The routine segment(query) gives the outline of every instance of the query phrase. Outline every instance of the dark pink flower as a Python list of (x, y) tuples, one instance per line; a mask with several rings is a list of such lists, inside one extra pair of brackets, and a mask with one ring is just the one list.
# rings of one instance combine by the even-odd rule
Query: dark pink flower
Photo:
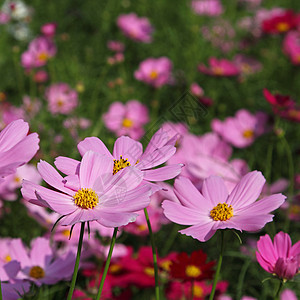
[(47, 23), (43, 25), (42, 25), (41, 29), (41, 33), (46, 37), (51, 38), (55, 35), (57, 26), (57, 24), (52, 22), (53, 23)]
[(300, 33), (297, 31), (289, 31), (285, 36), (283, 43), (283, 50), (286, 55), (290, 58), (291, 62), (295, 65), (299, 65), (300, 63)]

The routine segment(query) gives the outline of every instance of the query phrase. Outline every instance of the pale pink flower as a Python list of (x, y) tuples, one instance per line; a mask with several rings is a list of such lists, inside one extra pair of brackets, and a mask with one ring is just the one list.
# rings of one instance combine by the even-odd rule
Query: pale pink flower
[(29, 120), (36, 116), (36, 114), (40, 111), (42, 104), (40, 100), (36, 98), (34, 99), (32, 99), (27, 95), (23, 97), (23, 101), (22, 110), (25, 112), (26, 120)]
[(29, 161), (36, 153), (39, 148), (39, 139), (37, 133), (32, 133), (28, 135), (29, 127), (28, 123), (27, 123), (22, 120), (17, 120), (10, 123), (6, 128), (1, 131), (0, 136), (0, 182), (3, 182), (3, 177), (4, 177), (15, 172), (17, 167), (23, 165)]
[(47, 23), (41, 26), (41, 33), (46, 37), (51, 38), (55, 35), (57, 26), (57, 24), (52, 22), (53, 23)]
[(0, 24), (5, 24), (9, 22), (10, 20), (10, 16), (7, 14), (1, 11), (0, 12)]
[(223, 9), (222, 4), (219, 0), (194, 0), (193, 2), (192, 0), (191, 6), (194, 12), (199, 15), (216, 16), (218, 16), (222, 14), (223, 13)]
[(50, 246), (50, 241), (47, 239), (39, 237), (31, 241), (31, 247), (30, 251), (27, 250), (20, 239), (15, 239), (10, 242), (10, 251), (12, 259), (20, 262), (21, 266), (21, 270), (18, 274), (17, 277), (21, 279), (27, 279), (39, 286), (43, 284), (51, 285), (63, 280), (69, 280), (71, 277), (73, 272), (75, 261), (75, 253), (71, 251), (60, 257), (55, 257), (55, 251)]
[(230, 76), (236, 76), (240, 74), (240, 70), (238, 69), (234, 63), (226, 59), (220, 59), (220, 60), (212, 56), (209, 60), (209, 67), (207, 67), (203, 64), (198, 65), (198, 70), (203, 73), (208, 75), (215, 76), (225, 76), (223, 77)]
[(201, 194), (188, 178), (180, 177), (174, 181), (174, 191), (178, 198), (180, 203), (165, 200), (162, 205), (166, 217), (173, 222), (184, 225), (190, 225), (192, 226), (180, 231), (182, 233), (204, 242), (210, 239), (218, 229), (232, 229), (250, 231), (257, 231), (263, 228), (265, 224), (272, 221), (273, 216), (269, 213), (282, 205), (286, 197), (281, 194), (275, 194), (257, 201), (265, 182), (263, 175), (257, 171), (253, 171), (243, 177), (230, 194), (229, 193), (221, 177), (216, 176), (212, 176), (204, 180)]
[(190, 87), (190, 90), (193, 95), (200, 98), (200, 97), (204, 96), (204, 92), (203, 88), (198, 85), (197, 83), (193, 82)]
[(60, 113), (61, 114), (68, 114), (72, 112), (78, 105), (78, 95), (76, 91), (77, 90), (71, 89), (69, 85), (65, 83), (56, 83), (47, 88), (46, 93), (45, 91), (45, 96), (48, 102), (48, 108), (51, 113), (54, 114)]
[(118, 136), (127, 135), (135, 140), (139, 140), (144, 134), (144, 130), (143, 126), (149, 122), (149, 114), (147, 106), (143, 104), (136, 100), (131, 100), (124, 104), (120, 102), (115, 102), (110, 105), (108, 112), (103, 115), (103, 120), (105, 125), (109, 130), (113, 132)]
[(28, 50), (23, 53), (21, 58), (21, 62), (23, 67), (28, 69), (40, 67), (46, 65), (49, 59), (56, 55), (56, 47), (52, 40), (49, 39), (45, 37), (41, 36), (42, 37), (35, 38), (29, 45)]
[(284, 280), (290, 280), (299, 272), (300, 264), (300, 240), (292, 246), (291, 238), (288, 234), (281, 231), (275, 235), (273, 243), (269, 235), (261, 236), (257, 244), (257, 248), (256, 257), (258, 262), (264, 270)]
[(234, 56), (233, 61), (240, 70), (241, 74), (244, 76), (250, 75), (259, 72), (262, 68), (262, 64), (257, 60), (251, 57), (246, 56), (242, 54), (238, 54)]
[(283, 50), (286, 55), (290, 58), (291, 62), (295, 65), (299, 65), (300, 63), (300, 33), (297, 31), (289, 31), (285, 36), (283, 43)]
[(181, 142), (182, 139), (184, 135), (188, 132), (187, 125), (183, 123), (174, 123), (167, 121), (169, 122), (166, 122), (161, 125), (161, 129), (169, 135), (170, 139), (175, 137), (176, 138), (177, 138), (175, 146), (178, 146)]
[(118, 27), (121, 29), (125, 36), (126, 36), (135, 41), (140, 42), (149, 43), (153, 40), (152, 39), (153, 28), (149, 21), (146, 17), (138, 17), (135, 13), (132, 13), (128, 14), (123, 14), (118, 17), (117, 22)]
[(137, 80), (142, 81), (156, 88), (160, 87), (171, 82), (172, 78), (172, 62), (166, 57), (161, 57), (159, 58), (149, 58), (141, 62), (139, 66), (139, 69), (135, 71), (134, 75)]
[(280, 300), (298, 300), (297, 296), (296, 296), (295, 292), (289, 289), (285, 289), (281, 294), (280, 296)]
[(96, 221), (107, 227), (119, 227), (135, 220), (137, 215), (134, 212), (147, 207), (150, 201), (151, 186), (145, 184), (138, 187), (143, 178), (141, 171), (128, 167), (114, 175), (113, 172), (114, 166), (114, 162), (108, 155), (104, 155), (91, 151), (85, 151), (81, 162), (65, 157), (58, 157), (55, 162), (58, 169), (67, 176), (63, 177), (49, 164), (42, 160), (38, 165), (38, 171), (44, 180), (58, 191), (48, 189), (28, 181), (24, 180), (21, 191), (24, 199), (37, 205), (50, 208), (64, 217), (58, 222), (62, 225), (72, 225), (79, 222)]
[(125, 50), (125, 46), (122, 42), (113, 40), (111, 40), (107, 42), (107, 46), (109, 50), (116, 52), (123, 52)]
[(240, 109), (242, 110), (237, 111), (234, 117), (230, 117), (226, 118), (223, 122), (217, 119), (212, 120), (211, 126), (214, 132), (218, 133), (224, 140), (228, 142), (234, 146), (239, 148), (243, 148), (249, 146), (254, 142), (257, 137), (261, 135), (265, 132), (265, 128), (267, 121), (267, 115), (262, 112), (258, 112), (254, 115), (244, 109)]
[(110, 159), (110, 162), (113, 163), (112, 167), (109, 169), (111, 173), (116, 174), (122, 169), (133, 168), (134, 172), (136, 171), (142, 175), (144, 181), (164, 181), (173, 178), (179, 174), (183, 165), (181, 164), (176, 164), (158, 168), (155, 168), (166, 162), (169, 158), (173, 156), (176, 151), (175, 144), (177, 137), (171, 137), (161, 129), (154, 134), (143, 153), (143, 147), (141, 143), (125, 136), (118, 138), (114, 144), (113, 155), (112, 155), (101, 140), (96, 137), (88, 137), (78, 144), (78, 149), (81, 155), (84, 156), (86, 152), (91, 150), (103, 155), (107, 155)]
[(10, 123), (19, 119), (25, 119), (25, 113), (24, 109), (12, 105), (8, 102), (2, 102), (4, 103), (0, 103), (0, 129), (2, 129), (7, 125)]

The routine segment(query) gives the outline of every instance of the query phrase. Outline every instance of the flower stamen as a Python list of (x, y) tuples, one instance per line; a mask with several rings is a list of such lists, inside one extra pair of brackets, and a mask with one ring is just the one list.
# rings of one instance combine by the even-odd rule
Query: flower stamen
[(225, 203), (220, 203), (212, 209), (210, 213), (211, 218), (216, 221), (224, 221), (229, 220), (232, 216), (233, 218), (233, 209), (231, 205), (229, 206)]
[(35, 266), (30, 269), (29, 276), (36, 279), (40, 279), (45, 277), (45, 271), (39, 266)]
[(83, 209), (92, 209), (97, 206), (97, 205), (99, 202), (98, 196), (95, 191), (89, 188), (85, 188), (78, 190), (76, 194), (73, 197), (74, 201), (76, 205)]
[(129, 161), (127, 159), (123, 159), (121, 155), (119, 160), (114, 160), (113, 175), (114, 175), (118, 172), (126, 167), (130, 166), (131, 165)]

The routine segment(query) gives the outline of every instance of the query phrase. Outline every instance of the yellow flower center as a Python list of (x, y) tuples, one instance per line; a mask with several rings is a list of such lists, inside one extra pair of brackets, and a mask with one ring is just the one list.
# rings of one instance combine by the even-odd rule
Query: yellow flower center
[(155, 79), (158, 77), (158, 73), (157, 72), (153, 70), (152, 72), (151, 70), (150, 76), (149, 74), (150, 79), (154, 80)]
[(202, 272), (199, 267), (198, 267), (194, 265), (188, 265), (186, 268), (185, 272), (188, 277), (191, 277), (195, 278), (201, 275), (202, 273)]
[(121, 155), (119, 160), (114, 160), (113, 175), (114, 175), (118, 172), (126, 167), (130, 166), (131, 165), (129, 161), (127, 159), (123, 159)]
[(144, 273), (152, 277), (154, 276), (154, 268), (150, 267), (146, 267), (144, 270)]
[(64, 106), (64, 101), (60, 99), (58, 99), (56, 104), (58, 104), (56, 105), (60, 108)]
[(62, 231), (62, 235), (68, 237), (70, 236), (70, 230), (66, 229)]
[(35, 266), (30, 269), (29, 276), (36, 279), (40, 279), (45, 277), (45, 272), (42, 268), (38, 266)]
[(143, 224), (141, 224), (137, 226), (138, 230), (143, 231), (147, 230), (148, 226), (147, 228), (147, 225)]
[(203, 289), (199, 286), (198, 285), (194, 285), (193, 288), (193, 293), (194, 297), (201, 298), (202, 298), (204, 293), (203, 294)]
[(76, 194), (73, 196), (75, 204), (79, 207), (83, 208), (84, 209), (92, 209), (97, 206), (97, 205), (99, 202), (98, 196), (95, 191), (89, 188), (84, 188), (79, 190), (78, 190)]
[(120, 272), (122, 268), (121, 266), (117, 264), (114, 264), (110, 266), (109, 269), (110, 273), (115, 274)]
[(212, 70), (215, 75), (223, 75), (223, 69), (219, 67), (213, 67)]
[(254, 134), (254, 131), (249, 129), (250, 130), (245, 130), (243, 133), (243, 137), (247, 139), (253, 138)]
[(160, 267), (166, 271), (170, 271), (170, 269), (172, 262), (171, 260), (167, 260), (165, 261), (161, 263), (160, 262)]
[(12, 259), (10, 255), (8, 255), (10, 254), (6, 255), (4, 259), (6, 262), (10, 262)]
[(210, 213), (211, 218), (216, 221), (224, 221), (229, 220), (232, 216), (233, 218), (233, 209), (231, 205), (229, 206), (225, 203), (220, 203), (212, 209)]
[(38, 54), (38, 60), (42, 62), (46, 62), (47, 61), (49, 57), (47, 53), (45, 52), (40, 52), (42, 53)]
[(285, 32), (289, 30), (290, 29), (290, 25), (288, 23), (284, 22), (279, 22), (276, 27), (279, 32)]
[(122, 123), (122, 126), (128, 128), (132, 127), (133, 123), (133, 121), (129, 119), (125, 118)]

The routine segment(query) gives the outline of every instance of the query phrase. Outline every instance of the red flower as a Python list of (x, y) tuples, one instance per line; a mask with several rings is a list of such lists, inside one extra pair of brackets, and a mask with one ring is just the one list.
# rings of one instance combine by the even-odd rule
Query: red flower
[(269, 19), (265, 20), (262, 24), (262, 28), (264, 32), (272, 34), (283, 33), (295, 28), (299, 25), (299, 20), (300, 22), (299, 16), (292, 11), (288, 10), (284, 12)]
[(193, 251), (190, 257), (184, 252), (177, 255), (176, 260), (172, 264), (170, 268), (170, 276), (176, 279), (180, 279), (186, 281), (198, 280), (211, 279), (213, 276), (214, 271), (212, 269), (215, 263), (214, 261), (206, 263), (207, 255), (201, 250), (197, 251)]

